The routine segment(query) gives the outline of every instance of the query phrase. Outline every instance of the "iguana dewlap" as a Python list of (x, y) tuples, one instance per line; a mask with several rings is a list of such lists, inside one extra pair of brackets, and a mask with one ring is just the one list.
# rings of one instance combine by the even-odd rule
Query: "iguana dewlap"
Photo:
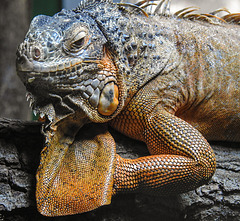
[[(36, 198), (38, 209), (43, 215), (54, 216), (82, 213), (110, 203), (112, 195), (122, 192), (142, 192), (163, 195), (182, 193), (196, 188), (210, 180), (216, 170), (216, 162), (214, 154), (207, 140), (240, 141), (240, 28), (235, 23), (239, 23), (240, 14), (228, 14), (222, 18), (217, 17), (215, 13), (202, 15), (190, 14), (192, 8), (179, 11), (173, 16), (166, 16), (166, 10), (159, 15), (147, 15), (143, 9), (149, 1), (141, 1), (138, 5), (124, 4), (115, 4), (108, 0), (84, 0), (76, 10), (63, 10), (52, 17), (41, 15), (34, 18), (24, 41), (19, 47), (17, 53), (17, 71), (28, 92), (27, 96), (35, 113), (39, 113), (41, 118), (45, 118), (43, 132), (46, 138), (46, 145), (41, 154), (41, 161), (37, 174)], [(109, 125), (127, 136), (145, 142), (151, 155), (135, 159), (125, 159), (116, 154), (114, 140), (106, 129), (105, 124)], [(162, 1), (157, 9), (166, 3)]]

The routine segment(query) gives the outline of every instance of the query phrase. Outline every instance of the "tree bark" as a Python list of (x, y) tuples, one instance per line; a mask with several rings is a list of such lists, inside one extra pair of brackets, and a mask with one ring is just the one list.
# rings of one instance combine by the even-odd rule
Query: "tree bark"
[[(67, 221), (78, 220), (85, 221), (89, 220), (96, 221), (108, 221), (117, 220), (121, 221), (170, 220), (202, 220), (206, 221), (219, 220), (240, 220), (240, 152), (239, 143), (211, 143), (217, 158), (217, 170), (210, 183), (190, 192), (176, 196), (165, 197), (159, 196), (152, 196), (140, 194), (124, 194), (113, 197), (112, 204), (90, 212), (73, 216), (58, 217), (50, 219), (56, 221)], [(42, 148), (44, 139), (40, 132), (41, 130), (41, 124), (36, 122), (26, 122), (4, 119), (0, 119), (0, 216), (0, 220), (37, 220), (42, 221), (49, 220), (49, 218), (41, 216), (36, 210), (34, 193), (35, 189), (35, 173), (39, 163), (40, 152)], [(117, 151), (122, 157), (133, 158), (148, 154), (144, 144), (128, 138), (110, 129), (117, 143)]]
[(0, 116), (3, 117), (23, 119), (27, 120), (30, 116), (30, 112), (25, 96), (26, 92), (24, 86), (16, 74), (16, 67), (15, 63), (16, 57), (16, 50), (18, 46), (23, 40), (26, 33), (29, 27), (31, 10), (30, 9), (30, 0), (1, 0), (0, 11), (0, 77)]

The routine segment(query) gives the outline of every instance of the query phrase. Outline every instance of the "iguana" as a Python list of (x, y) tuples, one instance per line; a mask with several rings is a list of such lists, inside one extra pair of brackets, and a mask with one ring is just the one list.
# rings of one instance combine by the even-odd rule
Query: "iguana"
[[(215, 172), (216, 162), (213, 151), (206, 140), (240, 141), (240, 31), (239, 26), (240, 14), (228, 14), (221, 18), (217, 16), (218, 11), (208, 14), (194, 14), (195, 8), (187, 8), (179, 11), (173, 15), (168, 15), (170, 1), (161, 1), (156, 8), (155, 13), (148, 14), (143, 9), (152, 3), (145, 0), (135, 4), (121, 3), (117, 4), (109, 0), (83, 0), (75, 10), (63, 10), (52, 17), (41, 15), (34, 18), (24, 41), (17, 50), (17, 71), (28, 92), (27, 96), (31, 103), (34, 111), (40, 114), (40, 118), (44, 120), (43, 132), (46, 138), (46, 145), (42, 151), (40, 164), (37, 173), (36, 197), (38, 210), (44, 215), (55, 216), (82, 213), (110, 203), (112, 195), (123, 192), (142, 192), (161, 195), (176, 194), (192, 190), (208, 182)], [(105, 125), (109, 125), (127, 136), (145, 142), (151, 155), (135, 159), (125, 159), (116, 154), (114, 140)]]

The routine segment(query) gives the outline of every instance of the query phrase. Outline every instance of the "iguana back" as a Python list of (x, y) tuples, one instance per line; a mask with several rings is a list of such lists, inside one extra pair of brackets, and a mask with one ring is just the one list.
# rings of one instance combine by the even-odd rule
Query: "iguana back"
[[(240, 104), (240, 29), (238, 25), (228, 24), (211, 24), (207, 22), (198, 21), (180, 20), (176, 18), (166, 18), (161, 16), (148, 19), (151, 26), (147, 31), (151, 35), (152, 39), (150, 41), (147, 37), (148, 51), (146, 49), (143, 59), (136, 60), (131, 71), (135, 73), (131, 78), (130, 82), (136, 82), (140, 77), (142, 83), (145, 80), (143, 76), (148, 76), (148, 71), (146, 67), (151, 67), (156, 74), (143, 85), (136, 96), (141, 96), (142, 93), (148, 93), (148, 97), (146, 107), (148, 112), (151, 112), (149, 103), (160, 104), (164, 109), (188, 122), (196, 128), (209, 140), (217, 140), (240, 141), (240, 120), (239, 116)], [(158, 65), (154, 70), (154, 64), (155, 60), (161, 62), (162, 47), (159, 43), (158, 32), (150, 31), (157, 27), (164, 35), (166, 41), (160, 42), (163, 44), (172, 44), (174, 48), (168, 54), (168, 61), (164, 68), (159, 70)], [(136, 36), (141, 36), (145, 33), (141, 28), (136, 28)], [(131, 51), (130, 58), (142, 46)], [(135, 103), (138, 98), (134, 98), (131, 103)], [(152, 45), (157, 46), (152, 49)], [(144, 44), (141, 41), (140, 45)]]

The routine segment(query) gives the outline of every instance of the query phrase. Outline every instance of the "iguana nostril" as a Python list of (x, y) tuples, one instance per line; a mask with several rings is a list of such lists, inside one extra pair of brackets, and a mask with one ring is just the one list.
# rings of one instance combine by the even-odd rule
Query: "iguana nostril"
[(35, 46), (33, 49), (32, 53), (33, 59), (37, 61), (38, 60), (39, 60), (41, 56), (41, 52), (39, 48)]

